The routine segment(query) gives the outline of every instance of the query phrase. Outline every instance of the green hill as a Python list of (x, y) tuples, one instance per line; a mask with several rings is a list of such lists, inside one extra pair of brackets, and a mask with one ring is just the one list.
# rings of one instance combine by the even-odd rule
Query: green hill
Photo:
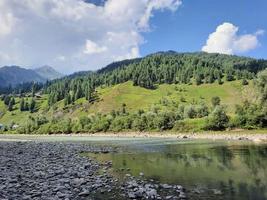
[(169, 101), (173, 101), (181, 104), (181, 98), (186, 99), (182, 103), (186, 104), (195, 103), (203, 101), (209, 105), (211, 104), (211, 98), (218, 95), (221, 99), (223, 104), (227, 106), (230, 111), (233, 112), (235, 104), (240, 104), (242, 101), (242, 92), (245, 88), (249, 88), (251, 86), (243, 87), (242, 86), (240, 81), (228, 82), (223, 85), (215, 84), (204, 84), (199, 86), (193, 85), (179, 84), (164, 84), (160, 85), (157, 89), (151, 90), (137, 86), (133, 86), (133, 82), (129, 81), (128, 82), (114, 86), (101, 89), (97, 89), (100, 99), (100, 100), (93, 105), (89, 110), (91, 112), (108, 112), (120, 109), (122, 104), (125, 103), (127, 107), (130, 111), (135, 111), (139, 109), (147, 109), (153, 105), (159, 103), (161, 99), (166, 99)]
[(160, 52), (143, 58), (123, 61), (113, 63), (98, 71), (94, 72), (79, 73), (53, 81), (43, 86), (40, 90), (34, 87), (32, 93), (23, 92), (19, 94), (6, 94), (1, 96), (0, 111), (0, 123), (9, 127), (13, 124), (17, 124), (21, 127), (17, 132), (24, 133), (54, 133), (116, 131), (128, 131), (132, 130), (145, 131), (173, 130), (178, 131), (222, 130), (228, 128), (265, 128), (267, 123), (266, 104), (266, 70), (262, 72), (267, 66), (267, 61), (250, 58), (217, 54), (195, 53)]
[(157, 89), (153, 90), (148, 89), (137, 86), (133, 86), (133, 82), (129, 81), (124, 83), (113, 86), (102, 88), (97, 88), (98, 100), (92, 104), (88, 102), (85, 98), (80, 98), (72, 105), (65, 107), (63, 100), (60, 101), (51, 108), (49, 108), (47, 95), (43, 95), (42, 98), (37, 99), (37, 104), (36, 108), (37, 112), (33, 113), (27, 112), (21, 112), (19, 109), (19, 98), (16, 98), (16, 104), (13, 111), (9, 112), (4, 104), (0, 100), (0, 108), (2, 115), (0, 115), (0, 123), (5, 124), (9, 124), (13, 122), (17, 124), (23, 124), (27, 121), (29, 116), (33, 116), (46, 115), (50, 120), (54, 116), (59, 116), (66, 120), (68, 118), (77, 119), (82, 116), (87, 116), (93, 113), (108, 113), (114, 110), (121, 110), (122, 104), (126, 104), (126, 109), (130, 112), (134, 112), (140, 109), (148, 110), (153, 106), (158, 106), (162, 108), (164, 107), (160, 102), (165, 100), (170, 103), (184, 104), (185, 105), (203, 102), (210, 106), (211, 106), (211, 98), (217, 96), (221, 98), (222, 104), (226, 106), (230, 114), (234, 114), (235, 109), (235, 105), (240, 104), (247, 98), (246, 95), (248, 93), (253, 94), (252, 82), (249, 86), (242, 86), (241, 81), (226, 82), (225, 84), (221, 85), (215, 83), (213, 84), (204, 84), (199, 86), (182, 84), (161, 84)]

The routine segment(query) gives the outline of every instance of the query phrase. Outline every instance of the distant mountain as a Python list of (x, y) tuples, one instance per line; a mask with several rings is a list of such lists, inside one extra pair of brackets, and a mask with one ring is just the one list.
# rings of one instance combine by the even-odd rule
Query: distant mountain
[(42, 77), (46, 79), (47, 80), (52, 80), (57, 79), (63, 77), (63, 75), (55, 70), (55, 69), (49, 66), (45, 66), (41, 67), (33, 70)]
[(17, 66), (5, 66), (1, 68), (0, 69), (0, 86), (1, 88), (6, 87), (10, 85), (12, 86), (16, 86), (16, 85), (28, 82), (44, 82), (48, 80), (51, 80), (63, 76), (52, 68), (47, 66), (36, 69), (27, 69)]
[(0, 86), (2, 87), (6, 87), (10, 85), (14, 86), (19, 84), (22, 83), (35, 81), (36, 82), (43, 82), (46, 80), (36, 72), (33, 70), (29, 69), (25, 69), (18, 66), (6, 66), (1, 68), (0, 69)]

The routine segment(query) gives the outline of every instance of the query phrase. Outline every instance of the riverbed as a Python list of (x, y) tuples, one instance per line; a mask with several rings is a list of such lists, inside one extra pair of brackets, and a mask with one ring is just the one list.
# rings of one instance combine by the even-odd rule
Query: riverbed
[[(101, 187), (97, 196), (87, 196), (93, 199), (107, 199), (107, 194), (112, 200), (112, 196), (120, 194), (120, 198), (130, 199), (135, 191), (123, 190), (126, 183), (130, 188), (133, 181), (142, 184), (137, 186), (139, 189), (149, 184), (151, 185), (150, 192), (155, 190), (159, 187), (168, 190), (163, 193), (162, 199), (179, 199), (179, 194), (185, 193), (187, 199), (218, 199), (247, 200), (245, 199), (262, 200), (267, 199), (267, 144), (263, 142), (259, 143), (245, 140), (240, 141), (234, 140), (185, 139), (169, 138), (107, 137), (95, 137), (83, 136), (79, 137), (63, 136), (22, 136), (0, 136), (0, 145), (6, 143), (15, 143), (17, 148), (17, 143), (24, 143), (28, 145), (33, 145), (33, 155), (42, 155), (45, 159), (49, 159), (41, 153), (36, 152), (38, 145), (42, 146), (46, 143), (45, 149), (47, 150), (51, 144), (56, 152), (65, 151), (62, 155), (67, 156), (68, 152), (73, 157), (74, 162), (82, 158), (82, 165), (85, 165), (87, 158), (89, 163), (88, 166), (95, 166), (91, 172), (102, 174), (104, 171), (104, 177), (97, 175), (87, 183), (88, 189), (96, 181), (110, 181), (110, 193), (105, 192), (101, 193)], [(79, 190), (72, 196), (68, 193), (72, 197), (76, 197), (83, 192)], [(180, 185), (184, 190), (177, 192)], [(75, 167), (65, 164), (65, 168)], [(76, 149), (70, 152), (65, 149)], [(50, 197), (57, 194), (49, 193)], [(6, 166), (1, 166), (2, 170)], [(160, 190), (157, 195), (161, 195)], [(62, 160), (59, 159), (59, 165)]]

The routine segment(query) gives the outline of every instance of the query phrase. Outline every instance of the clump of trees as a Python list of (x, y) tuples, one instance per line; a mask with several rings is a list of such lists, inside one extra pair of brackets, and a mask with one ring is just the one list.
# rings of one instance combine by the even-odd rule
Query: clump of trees
[(234, 120), (234, 126), (243, 128), (247, 129), (266, 128), (267, 126), (267, 116), (266, 107), (264, 110), (262, 106), (256, 104), (250, 103), (246, 101), (243, 105), (237, 105), (236, 110), (236, 116)]
[(203, 103), (199, 104), (186, 106), (180, 105), (174, 109), (168, 110), (162, 109), (156, 106), (152, 106), (150, 110), (146, 111), (140, 110), (131, 113), (127, 111), (127, 105), (123, 104), (121, 108), (117, 111), (113, 111), (109, 113), (105, 114), (98, 113), (87, 116), (83, 116), (78, 119), (66, 119), (54, 118), (50, 120), (43, 120), (32, 118), (30, 123), (27, 124), (26, 127), (22, 127), (19, 131), (21, 133), (44, 133), (48, 134), (55, 133), (66, 133), (93, 132), (91, 133), (100, 132), (105, 132), (109, 131), (113, 132), (128, 131), (161, 131), (172, 130), (179, 120), (180, 121), (187, 119), (206, 118), (209, 114), (209, 108)]
[(7, 107), (8, 109), (8, 111), (13, 111), (13, 108), (15, 104), (15, 98), (13, 96), (7, 95), (3, 95), (1, 98), (1, 99)]
[(249, 129), (262, 128), (267, 128), (267, 69), (258, 74), (256, 81), (255, 79), (255, 84), (258, 91), (258, 102), (254, 103), (247, 101), (245, 101), (243, 105), (237, 105), (236, 110), (235, 126)]
[(32, 99), (31, 97), (31, 100), (29, 102), (23, 98), (21, 98), (20, 101), (20, 111), (30, 111), (32, 113), (36, 111), (36, 102), (33, 97)]

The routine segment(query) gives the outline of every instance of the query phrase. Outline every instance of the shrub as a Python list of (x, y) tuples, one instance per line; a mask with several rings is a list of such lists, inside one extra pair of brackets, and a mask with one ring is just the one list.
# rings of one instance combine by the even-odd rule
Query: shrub
[(158, 127), (158, 129), (162, 131), (163, 130), (168, 130), (173, 128), (175, 121), (175, 113), (171, 112), (162, 112), (164, 113), (160, 113), (156, 119), (156, 123)]
[(50, 134), (51, 133), (50, 128), (50, 124), (45, 124), (41, 126), (40, 127), (36, 132), (36, 134), (41, 134), (39, 135), (44, 134)]
[(197, 132), (202, 131), (205, 125), (205, 119), (203, 118), (199, 118), (197, 119), (188, 119), (180, 121), (176, 121), (174, 126), (173, 129), (174, 131), (185, 132)]
[(223, 130), (227, 128), (228, 126), (229, 118), (226, 114), (224, 107), (221, 106), (217, 106), (208, 118), (207, 117), (205, 129), (210, 130)]
[(128, 116), (125, 116), (121, 117), (117, 117), (111, 121), (111, 126), (110, 124), (109, 130), (116, 132), (119, 132), (125, 130), (131, 129), (132, 122), (131, 118), (128, 117)]
[(82, 129), (84, 129), (87, 124), (88, 126), (89, 122), (90, 124), (91, 122), (90, 118), (89, 118), (85, 116), (81, 117), (80, 116), (79, 122), (81, 126)]
[(190, 105), (189, 106), (185, 106), (184, 111), (184, 118), (190, 118), (191, 119), (196, 117), (196, 113), (197, 114), (195, 109), (194, 106)]
[(77, 122), (74, 122), (71, 129), (72, 131), (72, 133), (79, 133), (84, 131), (84, 127), (86, 126), (82, 127), (82, 126), (79, 122), (75, 121)]
[(145, 121), (144, 121), (140, 118), (135, 118), (133, 121), (132, 128), (135, 130), (140, 131), (144, 131), (146, 129), (146, 125)]
[(149, 130), (153, 130), (157, 129), (157, 123), (156, 119), (158, 114), (157, 114), (153, 112), (148, 112), (145, 114), (146, 118), (147, 129)]
[(215, 107), (220, 105), (221, 99), (220, 101), (220, 97), (216, 96), (214, 97), (212, 97), (211, 102), (213, 107), (215, 108)]
[(245, 79), (242, 80), (242, 85), (248, 85), (250, 83)]
[(91, 131), (94, 132), (101, 132), (101, 131), (105, 132), (109, 129), (110, 123), (105, 117), (103, 117), (95, 121), (94, 122), (92, 125)]
[(197, 105), (195, 109), (196, 113), (196, 117), (201, 118), (205, 117), (209, 115), (209, 111), (208, 107), (204, 104), (200, 104), (202, 105)]
[(253, 104), (251, 104), (247, 102), (245, 102), (244, 105), (240, 105), (236, 106), (236, 121), (235, 119), (236, 126), (249, 129), (260, 128), (266, 128), (267, 126), (267, 111), (261, 106)]

